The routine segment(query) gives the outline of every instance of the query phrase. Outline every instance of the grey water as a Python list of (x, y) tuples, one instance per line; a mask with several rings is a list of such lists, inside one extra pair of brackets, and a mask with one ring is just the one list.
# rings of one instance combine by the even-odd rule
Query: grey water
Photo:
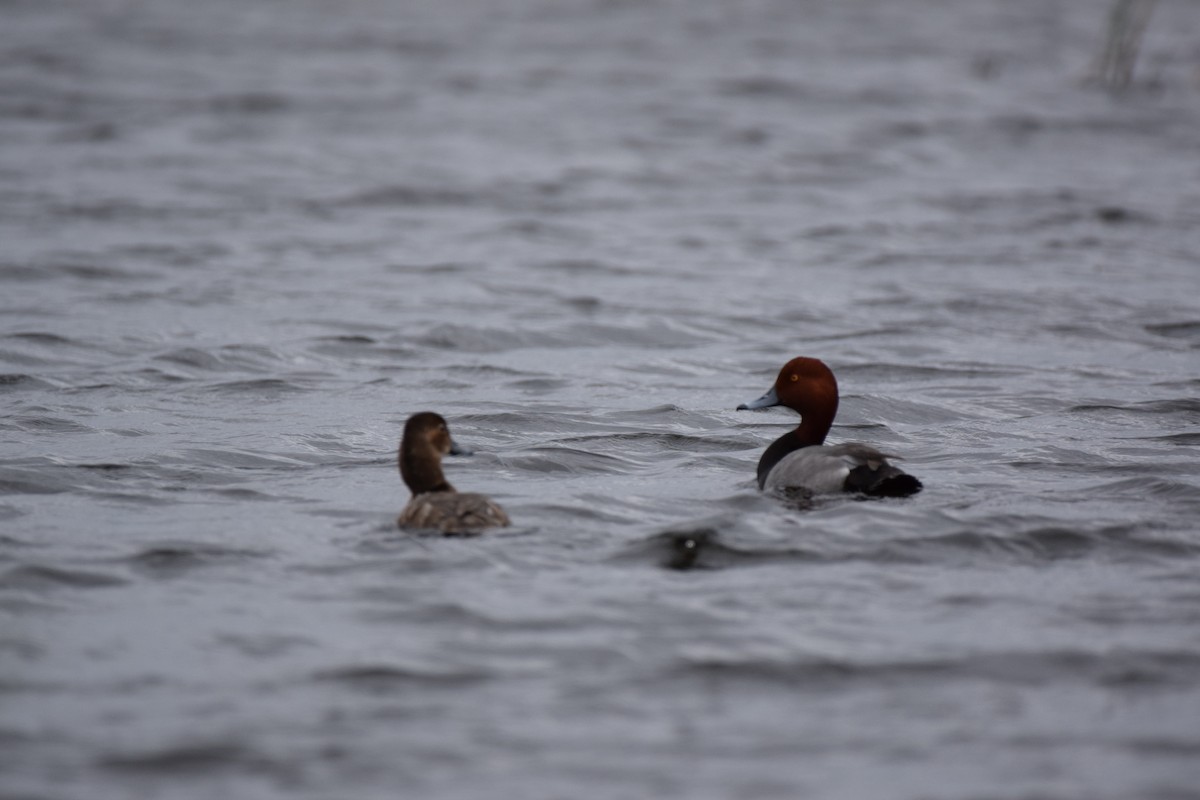
[[(2, 0), (0, 13), (0, 793), (5, 799), (130, 798), (1198, 798), (1200, 783), (1200, 12), (1187, 0), (1158, 2), (1128, 91), (1113, 95), (1085, 80), (1104, 41), (1107, 1), (750, 2), (263, 0)], [(801, 353), (828, 361), (844, 395), (831, 441), (862, 440), (898, 454), (926, 491), (905, 501), (824, 497), (802, 510), (756, 492), (754, 466), (766, 444), (796, 422), (790, 411), (735, 412)], [(403, 419), (422, 409), (441, 412), (473, 457), (446, 462), (450, 481), (503, 503), (515, 526), (474, 538), (437, 538), (395, 529), (406, 495), (393, 460)]]

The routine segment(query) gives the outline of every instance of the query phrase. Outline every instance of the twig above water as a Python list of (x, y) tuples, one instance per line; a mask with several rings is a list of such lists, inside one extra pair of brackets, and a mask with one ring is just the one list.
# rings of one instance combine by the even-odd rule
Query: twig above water
[(1111, 91), (1124, 91), (1131, 84), (1135, 65), (1142, 38), (1157, 0), (1116, 0), (1109, 16), (1109, 23), (1103, 51), (1092, 69), (1090, 79), (1099, 83)]

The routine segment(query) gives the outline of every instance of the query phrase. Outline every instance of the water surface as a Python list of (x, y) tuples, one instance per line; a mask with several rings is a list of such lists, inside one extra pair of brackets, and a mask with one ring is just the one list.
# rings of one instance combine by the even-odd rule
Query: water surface
[[(1200, 87), (1194, 78), (1200, 18), (1186, 2), (1158, 3), (1132, 90), (1115, 98), (1083, 82), (1103, 35), (1104, 5), (1080, 2), (696, 3), (562, 2), (9, 2), (0, 36), (0, 730), (5, 797), (190, 797), (1185, 798), (1200, 787)], [(904, 502), (826, 498), (802, 512), (754, 490), (757, 455), (795, 419), (785, 410), (734, 412), (798, 353), (826, 359), (844, 394), (831, 440), (862, 439), (901, 454), (927, 490)], [(450, 481), (501, 501), (516, 525), (474, 540), (418, 537), (393, 528), (406, 497), (393, 463), (403, 419), (426, 408), (440, 411), (476, 456), (447, 463)]]

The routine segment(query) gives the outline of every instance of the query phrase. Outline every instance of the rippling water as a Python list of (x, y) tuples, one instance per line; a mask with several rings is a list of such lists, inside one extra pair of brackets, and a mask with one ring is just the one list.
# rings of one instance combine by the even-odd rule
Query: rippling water
[[(0, 7), (0, 395), (0, 794), (14, 798), (189, 797), (1200, 798), (1200, 106), (1195, 5), (1163, 0), (1151, 21), (1134, 90), (1116, 98), (1081, 84), (1102, 37), (1106, 3), (1064, 2), (489, 2), (6, 0)], [(844, 397), (832, 440), (862, 438), (901, 453), (927, 490), (905, 502), (826, 499), (804, 512), (759, 495), (752, 479), (759, 452), (794, 420), (786, 411), (737, 413), (794, 354), (823, 357), (838, 373)], [(402, 420), (425, 408), (440, 411), (476, 456), (447, 463), (454, 484), (497, 497), (516, 527), (471, 540), (413, 536), (392, 527), (406, 497), (393, 464)]]

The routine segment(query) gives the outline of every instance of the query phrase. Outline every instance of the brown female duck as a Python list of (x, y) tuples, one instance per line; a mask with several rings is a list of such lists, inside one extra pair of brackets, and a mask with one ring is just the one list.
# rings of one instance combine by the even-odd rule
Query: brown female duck
[(401, 528), (436, 529), (445, 534), (467, 534), (478, 533), (488, 528), (508, 526), (511, 522), (502, 508), (484, 495), (475, 493), (460, 493), (446, 480), (441, 467), (443, 455), (468, 453), (451, 439), (445, 419), (434, 412), (422, 412), (412, 416), (407, 420), (399, 449), (398, 461), (401, 476), (413, 495), (397, 521)]

